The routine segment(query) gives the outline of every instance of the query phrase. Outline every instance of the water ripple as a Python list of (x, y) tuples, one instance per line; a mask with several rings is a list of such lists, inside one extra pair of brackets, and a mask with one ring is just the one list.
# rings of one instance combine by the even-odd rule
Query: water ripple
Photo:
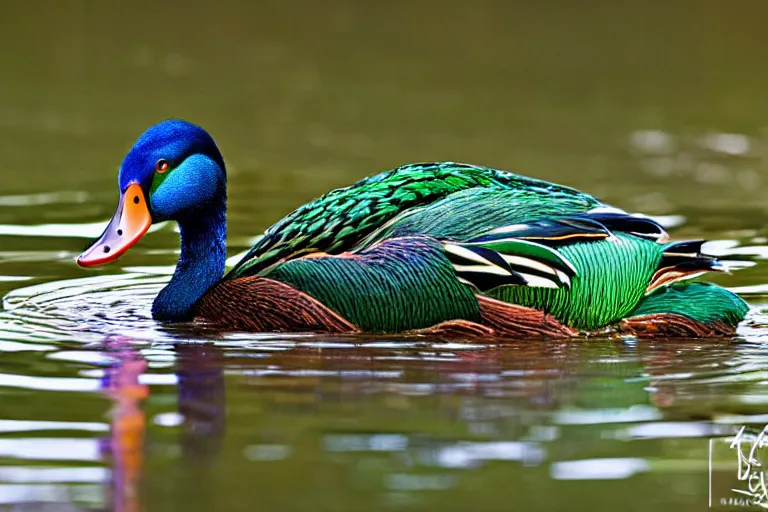
[(150, 311), (152, 300), (167, 281), (168, 276), (150, 276), (139, 273), (128, 273), (120, 275), (96, 276), (78, 279), (51, 282), (13, 290), (4, 297), (2, 303), (4, 311), (0, 315), (0, 337), (8, 340), (41, 341), (49, 340), (86, 342), (98, 342), (108, 335), (126, 335), (141, 340), (157, 341), (170, 338), (152, 318)]

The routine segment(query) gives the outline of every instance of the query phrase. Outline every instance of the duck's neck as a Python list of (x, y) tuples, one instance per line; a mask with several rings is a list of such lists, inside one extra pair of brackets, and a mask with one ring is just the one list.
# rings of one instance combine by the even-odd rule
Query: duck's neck
[(192, 217), (179, 221), (181, 244), (181, 252), (174, 274), (167, 286), (160, 291), (153, 304), (152, 315), (155, 320), (176, 322), (191, 321), (194, 315), (194, 305), (207, 291), (223, 277), (226, 259), (226, 198), (221, 198), (207, 209)]

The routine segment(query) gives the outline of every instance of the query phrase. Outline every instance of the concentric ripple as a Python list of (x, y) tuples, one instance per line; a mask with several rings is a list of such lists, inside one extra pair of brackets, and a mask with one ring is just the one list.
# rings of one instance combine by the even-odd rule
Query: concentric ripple
[(100, 340), (109, 335), (123, 335), (144, 340), (159, 340), (168, 335), (151, 318), (150, 309), (153, 299), (167, 281), (169, 277), (140, 273), (128, 273), (119, 275), (98, 276), (79, 279), (57, 281), (16, 289), (6, 295), (2, 300), (3, 311), (0, 315), (0, 338), (28, 342), (32, 340), (47, 341), (51, 340), (88, 342)]

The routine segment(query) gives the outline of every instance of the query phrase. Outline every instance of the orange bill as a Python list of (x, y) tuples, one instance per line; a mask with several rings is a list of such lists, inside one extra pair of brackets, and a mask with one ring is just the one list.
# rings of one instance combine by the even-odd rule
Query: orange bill
[(77, 258), (77, 264), (83, 267), (90, 267), (109, 263), (116, 260), (139, 240), (147, 231), (151, 225), (152, 221), (146, 200), (140, 185), (134, 183), (129, 186), (121, 196), (115, 214), (98, 240)]

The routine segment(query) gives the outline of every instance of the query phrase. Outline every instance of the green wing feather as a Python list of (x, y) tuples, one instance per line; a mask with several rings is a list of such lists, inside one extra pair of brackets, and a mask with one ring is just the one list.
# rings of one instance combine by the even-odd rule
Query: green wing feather
[[(347, 187), (334, 190), (299, 208), (270, 227), (256, 244), (229, 273), (227, 279), (257, 274), (277, 262), (311, 252), (323, 251), (334, 255), (350, 250), (398, 215), (438, 201), (458, 191), (477, 189), (485, 189), (490, 193), (508, 190), (518, 197), (518, 208), (522, 208), (528, 197), (539, 197), (542, 203), (551, 203), (554, 212), (557, 203), (568, 202), (585, 210), (603, 205), (594, 198), (574, 189), (496, 169), (453, 162), (409, 164), (362, 180)], [(498, 207), (502, 205), (500, 197), (494, 204)]]
[[(444, 321), (458, 319), (479, 322), (479, 307), (474, 293), (482, 293), (465, 283), (451, 259), (453, 244), (426, 237), (393, 238), (349, 256), (293, 259), (268, 269), (263, 275), (286, 283), (312, 296), (366, 332), (399, 332), (428, 327)], [(576, 271), (570, 286), (556, 289), (527, 285), (523, 282), (513, 285), (501, 284), (492, 288), (484, 294), (504, 301), (547, 311), (564, 324), (579, 329), (591, 331), (613, 324), (624, 318), (656, 313), (678, 313), (708, 324), (716, 321), (734, 326), (746, 314), (746, 304), (734, 294), (718, 286), (700, 283), (687, 284), (677, 283), (646, 293), (646, 288), (665, 257), (665, 251), (674, 250), (676, 244), (664, 245), (619, 233), (613, 238), (591, 243), (577, 243), (558, 249), (572, 263)], [(497, 284), (506, 281), (504, 274), (488, 273)], [(528, 253), (535, 261), (545, 265), (550, 257), (540, 258)]]
[(552, 195), (543, 189), (535, 188), (494, 189), (488, 188), (473, 188), (453, 193), (432, 203), (408, 210), (401, 213), (359, 242), (358, 246), (363, 247), (394, 236), (406, 236), (418, 234), (426, 234), (441, 239), (448, 239), (458, 241), (467, 241), (504, 226), (523, 224), (569, 214), (583, 214), (601, 205), (577, 195), (558, 194)]
[(547, 311), (564, 324), (583, 330), (594, 330), (618, 321), (633, 311), (645, 294), (646, 288), (661, 261), (664, 248), (661, 244), (623, 234), (616, 234), (614, 238), (588, 243), (578, 243), (562, 247), (558, 250), (576, 268), (576, 274), (572, 279), (570, 289), (553, 289), (503, 286), (491, 291), (487, 295), (504, 301)]
[(432, 239), (414, 237), (389, 240), (352, 257), (327, 257), (289, 260), (266, 271), (265, 276), (285, 283), (312, 296), (364, 331), (373, 332), (397, 332), (428, 327), (449, 319), (479, 320), (479, 307), (473, 292), (458, 280), (439, 242)]
[(631, 312), (630, 317), (637, 317), (656, 314), (677, 314), (686, 316), (694, 320), (707, 325), (722, 323), (733, 328), (744, 318), (749, 309), (747, 303), (737, 295), (722, 287), (711, 283), (697, 282), (693, 283), (677, 283), (671, 286), (660, 288), (644, 297), (635, 310)]
[[(734, 319), (743, 319), (747, 307), (741, 299), (721, 287), (709, 284), (706, 288), (688, 287), (678, 281), (711, 271), (723, 271), (727, 268), (716, 258), (700, 254), (701, 241), (660, 243), (622, 233), (615, 233), (613, 237), (589, 243), (578, 243), (558, 248), (558, 252), (575, 266), (570, 288), (547, 289), (538, 287), (500, 286), (488, 292), (490, 296), (509, 302), (547, 311), (561, 322), (576, 329), (591, 330), (602, 328), (630, 316), (637, 316), (651, 312), (684, 314), (696, 320), (704, 319), (706, 323), (723, 314), (729, 326)], [(654, 288), (661, 281), (664, 285)]]

